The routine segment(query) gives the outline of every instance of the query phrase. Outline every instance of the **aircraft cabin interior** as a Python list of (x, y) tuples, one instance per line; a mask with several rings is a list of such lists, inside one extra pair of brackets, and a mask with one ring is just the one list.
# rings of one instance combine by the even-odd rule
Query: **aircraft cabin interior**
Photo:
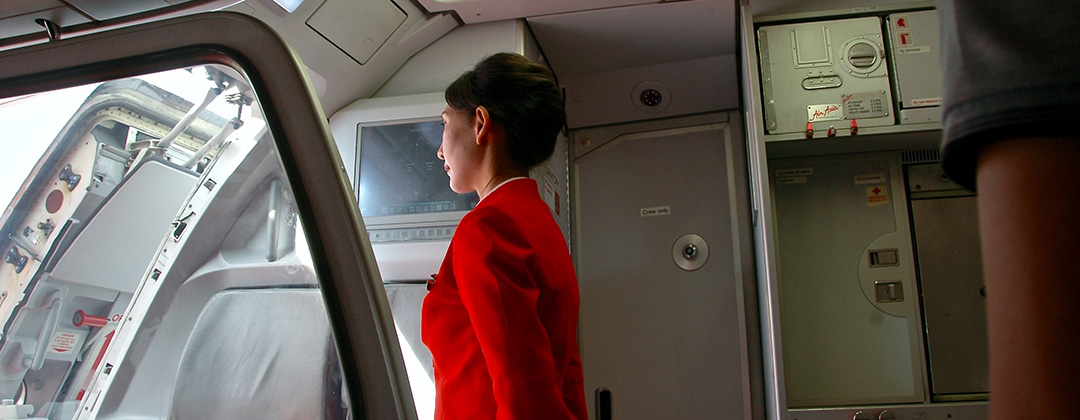
[(933, 1), (877, 0), (809, 2), (790, 0), (7, 0), (0, 4), (0, 214), (0, 419), (431, 419), (435, 404), (432, 358), (420, 337), (420, 307), (460, 219), (479, 202), (477, 195), (453, 193), (439, 157), (446, 86), (485, 57), (500, 52), (518, 53), (551, 69), (563, 91), (567, 118), (552, 158), (530, 172), (569, 246), (580, 286), (579, 339), (589, 420), (678, 419), (810, 420), (987, 419), (989, 394), (986, 318), (975, 196), (940, 169), (942, 83), (937, 10)]

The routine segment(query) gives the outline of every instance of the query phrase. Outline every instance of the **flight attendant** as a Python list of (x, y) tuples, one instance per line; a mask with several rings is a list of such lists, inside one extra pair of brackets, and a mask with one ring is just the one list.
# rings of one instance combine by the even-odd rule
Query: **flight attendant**
[(557, 136), (566, 119), (560, 90), (551, 72), (520, 55), (503, 53), (490, 56), (452, 83), (444, 93), (448, 105), (441, 116), (445, 127), (438, 157), (443, 160), (453, 190), (460, 194), (477, 192), (481, 201), (460, 222), (422, 307), (422, 337), (433, 356), (436, 396), (435, 419), (486, 419), (587, 420), (581, 364), (577, 342), (579, 291), (567, 245), (545, 202), (540, 198), (536, 182), (528, 177), (529, 169), (552, 156)]

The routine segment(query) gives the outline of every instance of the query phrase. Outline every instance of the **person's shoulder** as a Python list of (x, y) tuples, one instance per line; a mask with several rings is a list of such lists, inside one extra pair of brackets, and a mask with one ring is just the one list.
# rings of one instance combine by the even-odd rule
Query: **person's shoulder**
[(509, 223), (513, 220), (513, 213), (507, 209), (506, 202), (502, 202), (498, 200), (489, 201), (485, 199), (482, 203), (466, 214), (459, 223), (458, 230), (483, 230), (505, 225)]

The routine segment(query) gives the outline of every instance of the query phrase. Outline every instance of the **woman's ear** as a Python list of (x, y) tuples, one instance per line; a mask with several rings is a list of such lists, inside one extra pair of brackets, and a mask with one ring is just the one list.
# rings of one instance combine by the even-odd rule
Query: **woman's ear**
[(481, 145), (489, 140), (494, 128), (493, 126), (490, 114), (486, 108), (482, 106), (478, 106), (475, 111), (473, 120), (474, 126), (474, 130), (476, 134), (476, 141), (477, 145)]

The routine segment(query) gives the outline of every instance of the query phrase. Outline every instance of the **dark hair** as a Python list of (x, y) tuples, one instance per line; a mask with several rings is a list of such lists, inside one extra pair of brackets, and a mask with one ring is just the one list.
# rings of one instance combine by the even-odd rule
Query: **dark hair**
[(529, 168), (548, 159), (552, 155), (559, 132), (565, 124), (566, 116), (561, 91), (552, 74), (546, 67), (533, 63), (521, 54), (499, 53), (483, 59), (474, 69), (463, 74), (446, 89), (445, 100), (451, 108), (461, 111), (471, 112), (480, 106), (484, 106), (493, 120), (506, 130), (510, 155), (514, 162)]

